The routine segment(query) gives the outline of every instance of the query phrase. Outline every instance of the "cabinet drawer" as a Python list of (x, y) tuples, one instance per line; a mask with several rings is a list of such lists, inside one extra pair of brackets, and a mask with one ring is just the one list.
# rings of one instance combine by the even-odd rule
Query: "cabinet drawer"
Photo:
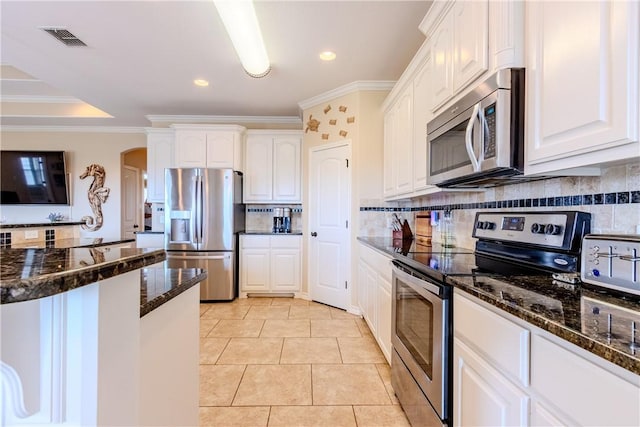
[(455, 293), (453, 309), (454, 315), (454, 336), (471, 345), (487, 357), (498, 370), (524, 386), (529, 386), (529, 380), (530, 331), (494, 313), (468, 298)]
[(271, 248), (283, 248), (296, 249), (300, 249), (301, 245), (301, 236), (282, 236), (271, 236)]
[(262, 235), (258, 236), (240, 235), (240, 242), (241, 248), (270, 248), (270, 236)]
[(640, 413), (638, 406), (640, 395), (640, 377), (636, 377), (635, 383), (632, 384), (575, 353), (540, 336), (534, 334), (532, 341), (531, 387), (544, 399), (579, 425), (640, 425)]

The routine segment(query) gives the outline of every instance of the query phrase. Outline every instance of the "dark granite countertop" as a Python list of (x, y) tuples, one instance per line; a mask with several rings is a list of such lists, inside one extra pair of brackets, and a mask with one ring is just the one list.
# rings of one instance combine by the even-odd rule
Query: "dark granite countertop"
[(55, 222), (48, 221), (44, 221), (39, 223), (0, 223), (0, 229), (11, 228), (19, 228), (42, 227), (51, 227), (61, 226), (80, 225), (86, 223), (83, 221), (53, 221)]
[(81, 248), (89, 248), (128, 243), (134, 243), (136, 240), (129, 238), (90, 238), (78, 238), (60, 239), (49, 242), (26, 242), (18, 244), (11, 244), (10, 248)]
[(179, 269), (167, 268), (166, 263), (161, 267), (153, 267), (141, 269), (140, 318), (194, 286), (208, 276), (206, 270), (194, 268), (187, 268)]
[[(638, 349), (631, 347), (631, 324), (633, 320), (640, 326), (640, 297), (626, 295), (580, 283), (573, 285), (556, 281), (550, 275), (514, 276), (449, 276), (446, 280), (456, 288), (584, 349), (634, 373), (640, 374), (640, 337), (636, 338)], [(418, 261), (407, 252), (393, 246), (392, 239), (359, 237), (358, 240), (371, 247), (416, 267)], [(607, 334), (607, 314), (612, 314), (612, 332)]]
[(246, 231), (238, 233), (241, 235), (260, 235), (279, 236), (280, 236), (303, 235), (302, 231), (293, 231), (289, 233), (276, 233), (269, 231), (249, 230), (251, 231)]
[(166, 260), (166, 252), (162, 249), (142, 249), (101, 246), (100, 247), (86, 248), (0, 249), (0, 304), (19, 302), (41, 298), (64, 292)]

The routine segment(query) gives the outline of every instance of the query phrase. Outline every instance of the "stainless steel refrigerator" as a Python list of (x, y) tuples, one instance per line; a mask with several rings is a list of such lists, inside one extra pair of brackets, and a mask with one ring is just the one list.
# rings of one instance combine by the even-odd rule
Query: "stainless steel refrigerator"
[(232, 300), (237, 296), (238, 288), (238, 233), (245, 230), (245, 208), (242, 202), (242, 173), (229, 169), (178, 168), (166, 170), (165, 213), (165, 246), (169, 268), (205, 268), (209, 277), (201, 283), (200, 297), (201, 301), (217, 301)]

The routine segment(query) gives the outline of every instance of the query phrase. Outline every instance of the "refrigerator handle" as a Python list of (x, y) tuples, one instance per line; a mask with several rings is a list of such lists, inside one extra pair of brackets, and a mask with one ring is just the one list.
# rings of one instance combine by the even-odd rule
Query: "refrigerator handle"
[(202, 184), (202, 180), (200, 175), (196, 176), (195, 191), (195, 217), (195, 237), (194, 239), (195, 243), (201, 243), (202, 239), (202, 206), (203, 202), (202, 197), (202, 190), (201, 188)]

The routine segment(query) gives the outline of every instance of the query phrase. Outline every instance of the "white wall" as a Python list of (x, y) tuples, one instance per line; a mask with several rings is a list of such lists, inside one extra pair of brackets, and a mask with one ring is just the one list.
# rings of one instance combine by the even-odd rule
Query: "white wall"
[(54, 205), (42, 206), (0, 206), (0, 216), (10, 223), (46, 222), (49, 212), (60, 212), (71, 220), (78, 221), (85, 215), (93, 215), (87, 197), (87, 191), (92, 181), (91, 177), (80, 180), (80, 176), (88, 165), (95, 163), (102, 165), (106, 172), (105, 186), (111, 189), (109, 197), (102, 207), (104, 222), (102, 229), (92, 232), (82, 229), (80, 237), (120, 237), (121, 231), (121, 153), (136, 147), (146, 147), (146, 136), (142, 133), (138, 134), (122, 133), (71, 132), (22, 132), (4, 131), (0, 134), (2, 150), (66, 150), (67, 171), (70, 175), (70, 184), (71, 206)]

